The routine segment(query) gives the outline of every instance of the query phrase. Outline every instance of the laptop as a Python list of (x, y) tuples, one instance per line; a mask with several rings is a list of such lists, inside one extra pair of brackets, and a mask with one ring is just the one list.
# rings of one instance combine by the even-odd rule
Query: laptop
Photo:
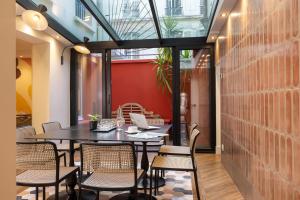
[(160, 127), (154, 126), (149, 126), (145, 116), (146, 115), (134, 113), (129, 113), (131, 121), (132, 121), (134, 125), (135, 124), (138, 128), (146, 130), (151, 130), (160, 129)]

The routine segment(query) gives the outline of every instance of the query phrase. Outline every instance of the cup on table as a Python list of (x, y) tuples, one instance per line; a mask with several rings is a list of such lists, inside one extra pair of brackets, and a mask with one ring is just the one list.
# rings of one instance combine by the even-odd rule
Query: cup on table
[(138, 132), (138, 127), (136, 126), (129, 126), (127, 131), (130, 132)]

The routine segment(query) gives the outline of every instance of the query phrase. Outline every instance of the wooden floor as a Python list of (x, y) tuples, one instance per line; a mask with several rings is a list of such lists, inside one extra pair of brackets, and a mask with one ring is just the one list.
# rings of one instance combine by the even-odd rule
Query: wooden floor
[(229, 175), (226, 171), (224, 167), (222, 166), (221, 159), (220, 155), (210, 154), (196, 154), (196, 157), (198, 169), (198, 173), (200, 185), (201, 200), (242, 200), (244, 199)]

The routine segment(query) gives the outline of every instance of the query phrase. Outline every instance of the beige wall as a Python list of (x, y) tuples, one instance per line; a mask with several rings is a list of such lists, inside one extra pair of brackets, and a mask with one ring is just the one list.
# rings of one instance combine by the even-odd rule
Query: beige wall
[(0, 165), (0, 176), (2, 181), (0, 183), (0, 189), (1, 199), (8, 200), (15, 199), (15, 189), (16, 191), (15, 182), (15, 112), (16, 108), (15, 107), (15, 55), (16, 51), (15, 30), (15, 1), (7, 0), (2, 0), (0, 10), (0, 21), (1, 27), (0, 36), (0, 40), (2, 48), (0, 48), (0, 58), (1, 62), (0, 67), (0, 85), (1, 99), (0, 108), (1, 112), (0, 119), (0, 125), (1, 129), (0, 134), (1, 139), (0, 142), (0, 156), (2, 161)]
[(63, 48), (67, 45), (60, 42), (46, 33), (33, 30), (22, 22), (21, 18), (17, 17), (16, 22), (17, 36), (27, 41), (33, 42), (32, 51), (33, 84), (32, 95), (32, 109), (33, 125), (37, 130), (37, 132), (42, 132), (41, 123), (48, 121), (60, 121), (63, 127), (69, 126), (70, 122), (70, 83), (69, 85), (70, 80), (69, 76), (70, 72), (70, 51), (68, 50), (64, 52), (64, 65), (61, 66), (60, 62), (60, 58)]

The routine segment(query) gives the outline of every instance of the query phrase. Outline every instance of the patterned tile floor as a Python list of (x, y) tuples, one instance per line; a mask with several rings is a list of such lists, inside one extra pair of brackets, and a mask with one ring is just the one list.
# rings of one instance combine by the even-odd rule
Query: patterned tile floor
[[(157, 197), (158, 200), (193, 200), (193, 198), (191, 174), (187, 172), (178, 172), (168, 171), (165, 175), (166, 184), (165, 186), (160, 188)], [(35, 188), (28, 188), (17, 195), (16, 200), (35, 200)], [(111, 197), (115, 196), (118, 192), (102, 192), (100, 196), (100, 200), (107, 200)], [(46, 196), (48, 197), (54, 194), (54, 188), (49, 186), (46, 190)], [(42, 192), (40, 189), (39, 200), (42, 199)], [(61, 185), (60, 190), (64, 190), (65, 188), (66, 187), (62, 186)]]

